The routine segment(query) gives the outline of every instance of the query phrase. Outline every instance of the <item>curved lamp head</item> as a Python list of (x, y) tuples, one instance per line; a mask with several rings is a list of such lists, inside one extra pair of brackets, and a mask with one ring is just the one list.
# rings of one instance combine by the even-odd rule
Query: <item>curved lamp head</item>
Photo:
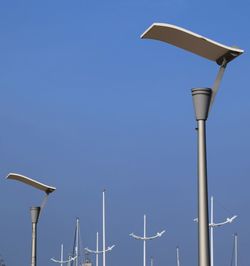
[(153, 23), (141, 36), (142, 39), (150, 39), (159, 40), (185, 50), (212, 61), (216, 62), (220, 67), (219, 71), (212, 89), (212, 93), (210, 99), (209, 107), (209, 111), (210, 111), (216, 95), (218, 91), (220, 83), (222, 79), (227, 63), (231, 61), (240, 55), (245, 51), (238, 48), (228, 46), (217, 42), (200, 35), (193, 32), (177, 26), (169, 24), (161, 23)]
[(9, 179), (16, 180), (31, 186), (35, 188), (43, 191), (47, 194), (49, 194), (56, 190), (56, 188), (51, 186), (49, 186), (37, 181), (22, 175), (14, 173), (9, 173), (6, 179)]
[(141, 36), (142, 39), (152, 39), (162, 41), (183, 49), (205, 58), (213, 61), (222, 66), (224, 60), (228, 63), (244, 52), (244, 50), (224, 45), (200, 35), (193, 32), (177, 26), (169, 24), (161, 23), (153, 23)]

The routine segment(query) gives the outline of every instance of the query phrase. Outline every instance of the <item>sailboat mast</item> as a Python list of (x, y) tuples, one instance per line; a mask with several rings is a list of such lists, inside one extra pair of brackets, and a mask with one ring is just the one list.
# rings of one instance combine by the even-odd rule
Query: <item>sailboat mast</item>
[(106, 232), (105, 227), (105, 189), (103, 192), (103, 205), (102, 203), (103, 207), (102, 205), (103, 212), (102, 210), (103, 214), (103, 266), (106, 266), (106, 241), (105, 230)]
[(235, 255), (234, 253), (235, 257), (235, 266), (238, 266), (238, 236), (236, 232), (234, 235), (234, 249)]
[(177, 245), (176, 252), (176, 256), (177, 266), (180, 266), (180, 262), (179, 253), (179, 248)]
[(75, 262), (75, 266), (79, 266), (78, 260), (79, 252), (79, 218), (77, 218), (76, 229), (76, 238), (75, 251), (75, 255), (76, 257)]

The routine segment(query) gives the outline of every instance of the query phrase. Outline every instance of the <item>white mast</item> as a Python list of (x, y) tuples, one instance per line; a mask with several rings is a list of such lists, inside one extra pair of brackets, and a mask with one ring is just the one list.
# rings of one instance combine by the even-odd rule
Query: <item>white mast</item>
[(234, 252), (235, 262), (235, 266), (238, 266), (238, 236), (236, 232), (234, 235)]
[(79, 218), (77, 218), (76, 229), (76, 239), (75, 254), (76, 258), (75, 263), (76, 266), (79, 266), (78, 259), (79, 253), (78, 255), (79, 251), (79, 245), (78, 247), (79, 243)]
[(233, 221), (237, 216), (238, 215), (234, 215), (234, 216), (230, 218), (225, 218), (227, 219), (223, 222), (219, 223), (214, 223), (214, 211), (213, 196), (211, 196), (211, 218), (209, 226), (210, 226), (210, 250), (211, 262), (211, 266), (214, 266), (214, 236), (213, 238), (214, 232), (214, 227), (217, 227), (222, 226), (229, 223), (232, 223)]
[(63, 260), (63, 244), (61, 244), (61, 245), (60, 260), (56, 260), (53, 258), (51, 258), (52, 261), (58, 263), (60, 263), (61, 266), (63, 266), (64, 261)]
[(154, 264), (154, 258), (152, 256), (150, 259), (150, 265), (153, 266)]
[(97, 254), (96, 255), (96, 266), (98, 266), (98, 256), (101, 252), (103, 255), (103, 266), (106, 266), (106, 252), (111, 251), (115, 246), (116, 245), (108, 246), (108, 248), (106, 248), (106, 235), (105, 218), (105, 191), (107, 190), (103, 190), (102, 197), (102, 221), (103, 245), (103, 249), (101, 250), (99, 250), (99, 244), (98, 233), (97, 231), (96, 240), (96, 250), (90, 250), (89, 248), (85, 248), (85, 250), (91, 253)]
[(146, 236), (146, 215), (144, 215), (144, 232), (143, 237), (135, 235), (136, 234), (132, 233), (129, 235), (138, 240), (143, 240), (143, 266), (146, 266), (146, 241), (154, 239), (162, 236), (165, 232), (165, 230), (164, 230), (161, 232), (157, 232), (157, 234), (153, 236), (149, 237)]
[(61, 266), (63, 266), (63, 264), (68, 263), (68, 265), (71, 261), (76, 259), (76, 257), (72, 258), (73, 257), (69, 257), (68, 260), (63, 260), (63, 244), (61, 244), (61, 249), (60, 260), (57, 260), (53, 258), (51, 258), (52, 261), (56, 263), (60, 263)]
[(106, 233), (105, 226), (105, 190), (103, 190), (103, 194), (102, 207), (102, 215), (103, 213), (102, 222), (103, 222), (102, 229), (103, 233), (102, 231), (103, 235), (103, 266), (106, 266), (106, 241), (105, 236), (106, 238), (105, 233)]
[(179, 253), (179, 248), (177, 245), (176, 252), (177, 266), (180, 266), (180, 262)]
[(99, 260), (98, 256), (99, 248), (99, 235), (97, 231), (96, 236), (96, 266), (98, 266), (99, 261), (97, 260)]
[[(96, 250), (92, 250), (88, 248), (85, 248), (85, 249), (87, 252), (96, 254), (96, 266), (98, 266), (99, 256), (99, 254), (103, 253), (103, 250), (99, 250), (99, 235), (97, 231), (96, 238)], [(106, 252), (111, 251), (114, 247), (116, 245), (112, 245), (112, 246), (107, 248), (105, 251)]]
[(143, 258), (144, 256), (143, 261), (143, 265), (146, 266), (146, 215), (144, 215), (144, 233), (143, 248)]
[[(209, 224), (210, 230), (210, 250), (211, 266), (214, 266), (214, 227), (217, 227), (222, 226), (226, 224), (231, 223), (237, 218), (237, 215), (235, 215), (230, 218), (226, 218), (226, 220), (222, 222), (218, 223), (215, 223), (214, 220), (214, 203), (213, 196), (211, 196), (211, 208), (210, 213), (211, 219)], [(199, 222), (197, 217), (194, 221)]]
[(61, 266), (63, 266), (63, 244), (61, 244)]

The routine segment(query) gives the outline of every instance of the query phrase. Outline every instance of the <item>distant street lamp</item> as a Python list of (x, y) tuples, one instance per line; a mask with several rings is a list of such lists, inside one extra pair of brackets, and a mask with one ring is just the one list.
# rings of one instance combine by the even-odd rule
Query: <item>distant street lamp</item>
[(165, 232), (165, 230), (161, 231), (162, 232), (157, 232), (157, 234), (153, 236), (148, 237), (146, 234), (146, 215), (144, 215), (144, 232), (143, 236), (138, 236), (133, 233), (130, 234), (130, 236), (137, 240), (142, 240), (143, 242), (143, 266), (146, 266), (146, 241), (155, 239), (161, 237)]
[(220, 67), (214, 84), (213, 89), (207, 88), (198, 88), (192, 89), (192, 93), (196, 117), (197, 122), (198, 142), (198, 217), (199, 221), (198, 225), (199, 253), (199, 266), (210, 266), (209, 240), (208, 217), (208, 204), (207, 181), (207, 170), (206, 147), (206, 128), (205, 121), (207, 120), (209, 111), (210, 110), (226, 67), (228, 63), (244, 52), (243, 50), (227, 46), (214, 41), (190, 31), (174, 25), (161, 23), (153, 23), (140, 37), (144, 39), (152, 39), (162, 41), (200, 56), (217, 63)]
[(9, 173), (6, 179), (10, 179), (19, 181), (35, 188), (41, 190), (46, 193), (45, 197), (41, 205), (42, 206), (35, 207), (31, 207), (30, 210), (31, 214), (32, 230), (31, 252), (31, 266), (36, 266), (37, 262), (37, 225), (39, 218), (40, 213), (41, 211), (44, 207), (47, 200), (49, 194), (53, 192), (57, 188), (49, 186), (35, 180), (19, 174), (13, 173)]

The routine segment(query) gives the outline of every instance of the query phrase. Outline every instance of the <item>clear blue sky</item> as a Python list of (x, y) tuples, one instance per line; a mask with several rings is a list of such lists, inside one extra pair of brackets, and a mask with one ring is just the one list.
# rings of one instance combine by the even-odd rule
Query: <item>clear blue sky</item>
[(207, 124), (209, 195), (215, 196), (215, 219), (220, 221), (233, 214), (239, 215), (235, 223), (215, 230), (215, 265), (230, 265), (234, 231), (239, 235), (239, 263), (246, 266), (250, 260), (250, 215), (249, 211), (250, 135), (249, 75), (250, 65), (249, 3), (245, 0), (234, 1), (160, 0), (95, 1), (85, 0), (68, 1), (62, 0), (20, 1), (8, 0), (0, 3), (0, 86), (1, 90), (0, 105), (0, 177), (0, 251), (7, 265), (30, 265), (30, 239), (31, 227), (29, 206), (40, 204), (43, 194), (20, 183), (3, 179), (10, 172), (17, 172), (57, 187), (57, 191), (51, 195), (39, 222), (38, 265), (52, 265), (50, 257), (59, 257), (60, 244), (65, 243), (65, 253), (71, 252), (72, 248), (76, 216), (80, 218), (83, 246), (94, 248), (96, 231), (101, 232), (101, 207), (102, 189), (107, 188), (107, 245), (116, 244), (115, 249), (107, 256), (107, 266), (142, 265), (142, 244), (130, 238), (129, 233), (143, 234), (143, 214), (147, 214), (149, 235), (166, 228), (167, 232), (161, 239), (149, 242), (147, 255), (155, 257), (155, 266), (175, 265), (175, 246), (180, 245), (182, 265), (197, 265), (197, 226), (192, 220), (197, 216), (196, 181), (196, 143), (195, 122), (190, 89), (194, 87), (208, 87), (212, 85), (218, 68), (214, 63), (160, 42), (140, 39), (140, 34), (154, 22), (163, 22), (178, 25), (228, 45), (236, 45), (247, 51), (228, 66), (219, 93)]

